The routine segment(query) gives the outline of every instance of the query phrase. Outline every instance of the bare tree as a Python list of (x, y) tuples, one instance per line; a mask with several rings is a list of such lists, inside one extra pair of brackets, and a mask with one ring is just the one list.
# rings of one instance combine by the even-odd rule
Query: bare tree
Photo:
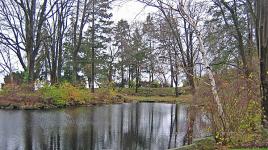
[[(74, 15), (75, 14), (73, 26), (73, 36), (72, 40), (73, 40), (72, 44), (73, 46), (72, 63), (73, 67), (72, 72), (72, 77), (73, 83), (75, 83), (77, 82), (78, 64), (78, 53), (79, 53), (82, 42), (83, 35), (83, 31), (85, 26), (88, 21), (88, 18), (90, 14), (88, 10), (89, 8), (90, 10), (90, 2), (87, 1), (89, 0), (84, 0), (83, 3), (82, 2), (81, 0), (77, 0), (76, 6), (74, 11), (75, 11)], [(82, 7), (82, 10), (80, 5), (83, 4)], [(80, 14), (81, 12), (81, 16)]]
[[(3, 27), (0, 34), (0, 38), (3, 39), (1, 43), (12, 49), (16, 54), (20, 61), (20, 62), (24, 69), (28, 74), (28, 82), (31, 83), (35, 80), (34, 76), (35, 72), (35, 68), (36, 58), (40, 49), (41, 44), (42, 40), (42, 33), (41, 33), (44, 23), (50, 15), (55, 5), (57, 4), (58, 0), (56, 0), (51, 4), (49, 5), (47, 0), (40, 1), (36, 0), (8, 0), (6, 1), (1, 1), (0, 5), (0, 9), (1, 25)], [(23, 57), (24, 51), (26, 54), (26, 63)], [(5, 30), (5, 32), (2, 31)]]
[[(46, 56), (49, 68), (50, 76), (51, 80), (50, 80), (52, 84), (53, 84), (59, 81), (61, 77), (63, 59), (62, 54), (63, 56), (63, 44), (64, 36), (66, 32), (68, 19), (69, 19), (70, 12), (73, 3), (68, 1), (69, 0), (62, 0), (57, 3), (55, 8), (52, 11), (53, 16), (52, 16), (46, 20), (46, 24), (43, 31), (44, 36), (45, 40), (43, 40), (43, 45), (46, 52), (45, 52), (47, 56)], [(49, 3), (52, 4), (52, 1), (50, 0)]]
[(14, 70), (13, 65), (14, 62), (12, 62), (11, 50), (8, 48), (4, 46), (0, 45), (0, 57), (2, 61), (0, 61), (0, 69), (1, 67), (0, 73), (5, 73), (9, 75), (10, 78), (10, 82), (11, 84), (15, 83), (12, 81), (14, 80), (13, 78), (13, 74), (12, 74)]
[[(174, 52), (172, 52), (176, 54), (180, 57), (176, 58), (178, 60), (180, 59), (181, 64), (190, 86), (192, 95), (195, 95), (196, 89), (195, 81), (194, 80), (195, 74), (194, 72), (195, 62), (198, 52), (197, 54), (197, 49), (194, 49), (194, 43), (193, 45), (194, 39), (193, 34), (193, 30), (191, 26), (185, 19), (182, 20), (184, 24), (181, 26), (184, 26), (184, 33), (180, 28), (180, 26), (177, 21), (178, 17), (178, 9), (174, 8), (177, 4), (175, 2), (171, 1), (155, 0), (156, 1), (142, 0), (138, 0), (150, 6), (158, 8), (163, 15), (170, 29), (170, 33), (173, 37), (171, 40), (175, 43)], [(199, 21), (199, 12), (196, 7), (191, 10), (190, 11), (190, 6), (188, 12), (190, 13), (191, 17), (195, 17), (197, 22)], [(192, 1), (187, 1), (189, 6), (191, 2)], [(173, 81), (175, 79), (174, 72), (173, 75), (174, 77)]]

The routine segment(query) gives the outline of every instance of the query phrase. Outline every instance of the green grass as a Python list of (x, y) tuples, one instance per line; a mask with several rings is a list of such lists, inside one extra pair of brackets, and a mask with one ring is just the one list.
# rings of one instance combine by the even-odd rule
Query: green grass
[[(179, 92), (180, 90), (183, 94), (178, 97), (175, 97), (175, 88), (140, 88), (138, 89), (138, 93), (135, 93), (135, 88), (114, 88), (116, 89), (110, 88), (107, 92), (107, 88), (98, 88), (100, 89), (96, 89), (95, 97), (96, 95), (98, 98), (99, 99), (103, 97), (103, 95), (110, 95), (114, 96), (116, 95), (120, 95), (127, 100), (131, 102), (131, 101), (140, 102), (154, 102), (171, 103), (175, 103), (179, 102), (186, 103), (192, 100), (192, 96), (190, 94), (186, 94), (190, 92), (188, 92), (188, 88), (179, 88)], [(108, 99), (106, 98), (104, 97), (104, 99)]]
[[(123, 94), (139, 96), (149, 97), (150, 96), (175, 96), (175, 88), (139, 88), (137, 93), (135, 93), (135, 88), (123, 88), (121, 89), (116, 89), (118, 93)], [(187, 93), (187, 92), (186, 88), (179, 88), (179, 91), (183, 93), (183, 94)]]
[(179, 102), (186, 103), (192, 100), (192, 96), (190, 95), (180, 95), (179, 97), (171, 96), (167, 96), (163, 97), (159, 96), (152, 96), (148, 97), (142, 96), (135, 96), (127, 95), (129, 96), (125, 96), (125, 98), (132, 101), (143, 102), (157, 102), (172, 103)]

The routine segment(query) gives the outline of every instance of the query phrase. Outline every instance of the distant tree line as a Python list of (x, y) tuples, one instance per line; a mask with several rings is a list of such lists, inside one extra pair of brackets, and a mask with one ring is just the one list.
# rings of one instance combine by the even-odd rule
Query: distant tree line
[[(179, 82), (179, 76), (183, 66), (187, 65), (191, 82), (193, 82), (193, 67), (196, 56), (194, 38), (191, 32), (191, 28), (184, 21), (184, 28), (181, 29), (185, 30), (185, 39), (180, 39), (180, 35), (173, 36), (171, 33), (173, 29), (170, 24), (175, 26), (181, 24), (174, 18), (172, 13), (166, 14), (169, 19), (165, 19), (160, 12), (149, 14), (144, 22), (137, 22), (130, 24), (124, 20), (114, 23), (112, 20), (111, 6), (113, 1), (105, 0), (7, 0), (0, 3), (1, 12), (0, 15), (0, 33), (1, 55), (4, 61), (1, 64), (2, 72), (12, 75), (18, 68), (15, 64), (11, 64), (14, 57), (23, 69), (23, 77), (27, 83), (32, 84), (38, 79), (47, 80), (52, 84), (56, 84), (63, 81), (67, 81), (77, 85), (84, 85), (87, 83), (94, 93), (95, 82), (100, 86), (104, 86), (115, 84), (121, 87), (135, 87), (136, 91), (142, 85), (157, 85), (176, 87), (176, 92)], [(187, 45), (187, 58), (183, 54), (183, 65), (180, 61), (180, 55), (184, 50), (182, 45)], [(148, 84), (143, 83), (146, 75)], [(178, 45), (179, 40), (182, 42)]]
[[(194, 96), (198, 82), (195, 81), (202, 76), (206, 67), (203, 61), (199, 41), (196, 30), (201, 34), (208, 63), (214, 73), (222, 73), (229, 68), (237, 68), (248, 78), (254, 70), (254, 57), (259, 54), (257, 47), (259, 37), (257, 33), (258, 29), (258, 17), (256, 0), (243, 0), (227, 1), (223, 0), (199, 1), (190, 0), (177, 2), (161, 0), (137, 0), (149, 6), (158, 8), (158, 12), (152, 13), (147, 16), (145, 21), (132, 23), (122, 20), (116, 23), (112, 21), (112, 0), (6, 0), (0, 2), (0, 28), (1, 62), (1, 71), (10, 74), (18, 68), (11, 61), (15, 56), (24, 72), (24, 78), (29, 84), (40, 78), (47, 80), (54, 84), (64, 81), (68, 81), (77, 85), (88, 85), (94, 93), (95, 82), (100, 87), (115, 84), (121, 87), (135, 87), (136, 91), (146, 77), (149, 85), (157, 83), (175, 88), (178, 94), (178, 84), (185, 78)], [(195, 25), (189, 23), (189, 16), (194, 21)], [(178, 8), (183, 5), (184, 11)]]

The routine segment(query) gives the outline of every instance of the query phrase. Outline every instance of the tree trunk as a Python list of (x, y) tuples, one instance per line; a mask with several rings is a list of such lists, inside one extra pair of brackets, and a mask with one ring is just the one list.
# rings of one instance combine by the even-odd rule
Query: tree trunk
[(75, 83), (76, 81), (76, 77), (77, 76), (76, 72), (77, 74), (76, 70), (77, 66), (76, 68), (76, 60), (77, 54), (76, 54), (77, 38), (77, 30), (78, 26), (79, 14), (80, 0), (77, 0), (76, 13), (75, 21), (74, 25), (73, 34), (73, 47), (74, 51), (72, 55), (72, 68), (73, 66), (72, 71), (72, 82)]
[(171, 74), (171, 78), (170, 87), (172, 88), (173, 87), (174, 77), (174, 71), (173, 67), (174, 69), (173, 65), (172, 58), (171, 50), (168, 51), (169, 57), (169, 61)]
[(139, 65), (137, 65), (136, 68), (136, 84), (135, 93), (138, 93), (139, 81)]
[(51, 76), (51, 84), (55, 84), (57, 81), (57, 56), (56, 52), (57, 54), (56, 50), (57, 52), (55, 37), (55, 33), (53, 36), (51, 49), (52, 59), (52, 66), (50, 74)]
[(174, 78), (175, 84), (175, 96), (178, 97), (179, 95), (178, 82), (178, 75), (175, 75), (175, 80)]
[(179, 68), (178, 63), (178, 56), (177, 58), (178, 55), (176, 49), (174, 49), (175, 51), (175, 79), (174, 77), (175, 85), (175, 94), (177, 98), (179, 95), (178, 82), (179, 82), (178, 79), (179, 81), (178, 77), (179, 71), (178, 66)]
[(91, 87), (91, 79), (88, 75), (87, 79), (88, 81), (88, 86), (90, 90)]
[(112, 83), (112, 82), (113, 78), (112, 80), (113, 74), (113, 68), (112, 64), (110, 64), (108, 74), (108, 82), (111, 83)]
[[(124, 67), (123, 64), (121, 65), (121, 88), (124, 88)], [(121, 62), (122, 63), (122, 62)]]
[(59, 82), (61, 79), (62, 66), (63, 60), (62, 56), (63, 54), (63, 38), (65, 30), (65, 27), (64, 22), (65, 18), (63, 12), (63, 4), (61, 4), (61, 13), (59, 14), (58, 27), (58, 55), (57, 70), (57, 81)]
[(131, 80), (132, 82), (131, 75), (131, 67), (129, 65), (128, 70), (128, 88), (132, 87), (131, 86)]
[(219, 98), (216, 86), (216, 84), (213, 73), (212, 72), (211, 68), (207, 60), (205, 49), (203, 43), (203, 42), (199, 33), (197, 33), (197, 37), (199, 42), (200, 48), (200, 50), (202, 57), (205, 67), (207, 70), (208, 76), (210, 81), (212, 93), (215, 101), (217, 105), (218, 112), (221, 118), (224, 119), (225, 117), (225, 116), (222, 105), (220, 101), (220, 98)]
[(92, 64), (91, 69), (92, 69), (91, 74), (92, 72), (91, 77), (91, 93), (94, 93), (95, 91), (95, 86), (94, 88), (95, 84), (94, 86), (95, 82), (95, 0), (91, 1), (93, 2), (92, 10), (93, 8), (92, 17), (92, 30), (91, 35), (92, 33), (91, 37), (92, 35), (92, 55), (91, 66)]
[(30, 20), (29, 23), (27, 20), (26, 23), (26, 39), (27, 39), (26, 43), (26, 47), (25, 47), (27, 54), (27, 63), (28, 79), (28, 83), (31, 83), (33, 81), (34, 73), (34, 64), (32, 50), (33, 52), (33, 45), (34, 41), (33, 36), (33, 21)]
[(76, 59), (77, 55), (78, 54), (73, 54), (72, 58), (73, 57), (72, 63), (73, 67), (72, 65), (73, 69), (72, 67), (72, 83), (75, 84), (77, 83), (77, 71), (78, 73), (77, 68), (78, 68), (77, 65), (78, 67), (77, 62), (77, 57)]
[(33, 84), (34, 80), (34, 76), (35, 64), (35, 56), (34, 58), (31, 54), (29, 61), (28, 59), (29, 63), (28, 61), (28, 82), (29, 84)]
[(153, 84), (154, 80), (154, 71), (152, 71), (151, 74), (151, 81)]
[(62, 59), (63, 51), (62, 42), (62, 38), (61, 36), (59, 43), (59, 51), (58, 62), (58, 66), (57, 75), (59, 83), (61, 80), (61, 74), (62, 70), (63, 58)]
[(264, 109), (264, 114), (263, 123), (266, 128), (268, 125), (267, 116), (268, 118), (268, 8), (268, 1), (264, 0), (257, 0), (257, 24), (260, 25), (256, 28), (258, 28), (259, 38), (258, 44), (260, 56), (260, 74), (261, 82), (262, 102), (262, 106)]

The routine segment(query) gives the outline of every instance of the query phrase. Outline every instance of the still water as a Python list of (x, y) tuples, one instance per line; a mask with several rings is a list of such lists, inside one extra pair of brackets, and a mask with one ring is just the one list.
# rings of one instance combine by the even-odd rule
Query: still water
[[(161, 150), (177, 147), (183, 145), (187, 127), (187, 106), (177, 104), (145, 103), (134, 103), (130, 104), (124, 104), (101, 106), (62, 109), (45, 111), (5, 110), (0, 110), (0, 150), (41, 150), (45, 149), (56, 150), (138, 150), (144, 149)], [(194, 128), (194, 137), (202, 137), (207, 135), (208, 121), (205, 116), (198, 114), (201, 116), (196, 116), (196, 120)]]

